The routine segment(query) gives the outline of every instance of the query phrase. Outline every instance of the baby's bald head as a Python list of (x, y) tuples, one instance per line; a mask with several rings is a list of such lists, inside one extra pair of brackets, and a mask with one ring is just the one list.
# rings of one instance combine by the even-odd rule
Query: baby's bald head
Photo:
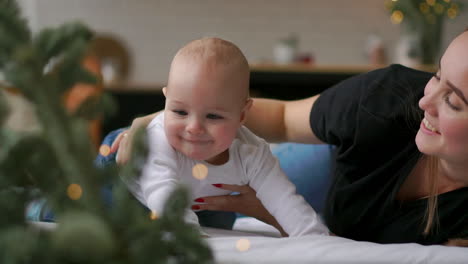
[[(209, 79), (220, 78), (226, 83), (233, 81), (239, 84), (235, 88), (244, 99), (247, 99), (249, 95), (249, 86), (250, 70), (247, 60), (240, 49), (231, 42), (218, 38), (202, 38), (190, 42), (179, 50), (176, 54), (172, 62), (168, 83), (168, 90), (172, 85), (183, 73), (179, 70), (182, 64), (186, 71), (192, 69), (199, 69), (205, 78)], [(222, 87), (230, 87), (222, 85)]]

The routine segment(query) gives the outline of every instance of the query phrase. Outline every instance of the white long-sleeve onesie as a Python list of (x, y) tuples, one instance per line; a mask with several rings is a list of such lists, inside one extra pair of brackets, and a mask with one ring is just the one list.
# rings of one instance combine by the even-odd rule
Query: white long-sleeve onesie
[[(189, 186), (192, 200), (198, 197), (222, 195), (230, 194), (230, 191), (214, 187), (212, 184), (219, 184), (248, 185), (256, 191), (256, 195), (265, 207), (275, 218), (289, 236), (300, 236), (310, 234), (328, 234), (328, 229), (320, 220), (313, 208), (300, 195), (296, 194), (296, 189), (280, 168), (277, 159), (272, 155), (268, 143), (251, 132), (245, 127), (240, 128), (235, 139), (229, 149), (229, 161), (222, 165), (212, 165), (203, 161), (192, 160), (174, 149), (169, 143), (164, 131), (164, 113), (154, 118), (147, 128), (149, 147), (149, 154), (141, 176), (132, 189), (136, 197), (150, 209), (157, 212), (162, 212), (165, 202), (177, 183), (183, 183)], [(208, 174), (205, 179), (199, 180), (192, 176), (192, 168), (201, 162), (208, 168)], [(191, 223), (198, 224), (198, 218), (192, 210), (187, 209), (186, 220)]]

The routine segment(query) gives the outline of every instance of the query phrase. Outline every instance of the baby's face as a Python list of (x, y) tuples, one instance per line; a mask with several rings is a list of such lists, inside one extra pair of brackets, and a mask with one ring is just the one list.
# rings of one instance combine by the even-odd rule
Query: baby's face
[(247, 102), (246, 93), (248, 82), (235, 74), (227, 67), (216, 67), (208, 68), (191, 64), (179, 64), (172, 67), (166, 92), (165, 121), (165, 131), (170, 144), (178, 151), (195, 160), (203, 160), (215, 164), (221, 164), (227, 161), (228, 149), (236, 135), (238, 129), (244, 120)]

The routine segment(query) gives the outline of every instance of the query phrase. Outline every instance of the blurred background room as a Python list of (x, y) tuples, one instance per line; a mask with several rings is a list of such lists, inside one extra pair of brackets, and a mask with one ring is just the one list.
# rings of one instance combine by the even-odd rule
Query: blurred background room
[(66, 21), (77, 20), (84, 22), (97, 33), (93, 47), (103, 79), (103, 89), (111, 94), (118, 104), (117, 114), (103, 119), (102, 134), (116, 128), (128, 125), (134, 117), (161, 109), (165, 101), (160, 91), (165, 84), (173, 55), (181, 46), (194, 39), (215, 36), (231, 41), (240, 47), (251, 64), (251, 89), (253, 95), (275, 98), (296, 99), (316, 94), (347, 77), (393, 63), (398, 63), (430, 71), (435, 69), (440, 55), (450, 40), (468, 26), (468, 0), (279, 0), (252, 0), (246, 1), (208, 0), (19, 0), (22, 8), (34, 31), (56, 26)]

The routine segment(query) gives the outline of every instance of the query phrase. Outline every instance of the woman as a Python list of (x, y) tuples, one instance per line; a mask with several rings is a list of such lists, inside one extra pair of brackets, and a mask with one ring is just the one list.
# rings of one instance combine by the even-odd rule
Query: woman
[[(468, 142), (468, 32), (466, 31), (452, 41), (440, 61), (439, 70), (434, 74), (414, 70), (398, 65), (394, 65), (351, 78), (327, 90), (320, 95), (302, 100), (289, 102), (256, 98), (248, 119), (247, 126), (260, 136), (270, 141), (286, 141), (318, 144), (325, 143), (336, 145), (337, 149), (335, 171), (325, 210), (325, 220), (331, 231), (337, 235), (352, 239), (382, 243), (400, 243), (413, 242), (425, 244), (467, 245), (468, 229)], [(236, 186), (223, 184), (221, 188), (239, 192), (240, 196), (200, 197), (207, 203), (200, 206), (202, 210), (221, 210), (238, 212), (255, 217), (267, 223), (275, 222), (256, 198), (254, 192), (247, 186)], [(119, 161), (124, 163), (128, 156), (128, 142), (134, 129), (149, 122), (144, 118), (135, 121), (128, 133), (123, 134), (118, 138), (123, 140)]]

